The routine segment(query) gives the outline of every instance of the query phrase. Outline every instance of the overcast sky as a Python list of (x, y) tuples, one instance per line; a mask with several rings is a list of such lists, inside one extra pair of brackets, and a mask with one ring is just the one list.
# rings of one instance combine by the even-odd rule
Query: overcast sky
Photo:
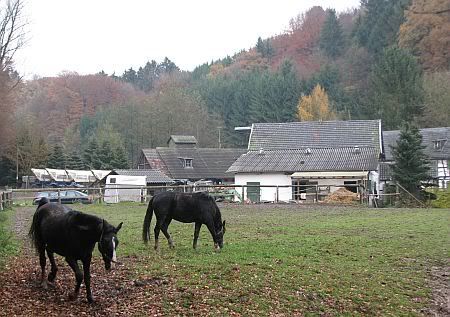
[(81, 74), (95, 73), (102, 70), (110, 74), (115, 73), (120, 76), (125, 69), (132, 67), (136, 69), (153, 59), (160, 63), (166, 55), (183, 70), (191, 70), (202, 63), (216, 60), (254, 46), (258, 37), (266, 38), (286, 31), (290, 19), (316, 5), (341, 11), (358, 6), (360, 0), (321, 0), (317, 1), (299, 0), (142, 0), (25, 0), (26, 16), (29, 22), (28, 44), (16, 54), (16, 69), (30, 79), (33, 75), (44, 76), (55, 76), (63, 71), (75, 71)]

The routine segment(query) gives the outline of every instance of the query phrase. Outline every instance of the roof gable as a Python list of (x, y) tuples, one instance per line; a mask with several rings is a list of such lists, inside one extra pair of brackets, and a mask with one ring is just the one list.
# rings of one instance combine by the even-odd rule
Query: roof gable
[(381, 133), (379, 120), (351, 120), (349, 121), (310, 121), (283, 123), (259, 123), (253, 124), (248, 147), (249, 150), (258, 150), (261, 148), (265, 150), (299, 149), (308, 147), (311, 148), (328, 148), (351, 147), (355, 146), (364, 147), (373, 147), (381, 150), (380, 141), (380, 137)]
[[(174, 179), (217, 179), (230, 178), (230, 174), (226, 174), (226, 170), (243, 154), (247, 152), (247, 149), (225, 148), (179, 148), (159, 147), (155, 149), (142, 149), (144, 156), (148, 155), (147, 160), (152, 169), (156, 162), (158, 166), (164, 166), (163, 171), (168, 175)], [(183, 166), (183, 159), (192, 159), (192, 167), (187, 168)]]
[[(440, 159), (450, 159), (450, 127), (439, 127), (437, 128), (430, 128), (420, 129), (419, 131), (422, 136), (422, 145), (425, 146), (424, 153), (431, 159), (439, 160)], [(383, 134), (384, 151), (386, 159), (389, 161), (393, 160), (391, 146), (395, 146), (398, 139), (400, 135), (400, 130), (395, 130), (391, 131), (384, 131)], [(434, 141), (442, 141), (442, 148), (435, 148)]]

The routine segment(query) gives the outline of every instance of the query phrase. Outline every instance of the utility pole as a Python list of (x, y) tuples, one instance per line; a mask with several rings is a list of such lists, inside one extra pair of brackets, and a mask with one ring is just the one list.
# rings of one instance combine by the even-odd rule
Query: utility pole
[(19, 182), (19, 151), (18, 144), (16, 144), (16, 186), (18, 186)]
[(218, 128), (217, 126), (218, 132), (218, 142), (219, 140), (218, 147), (220, 150), (221, 146), (221, 129), (224, 127), (219, 126)]

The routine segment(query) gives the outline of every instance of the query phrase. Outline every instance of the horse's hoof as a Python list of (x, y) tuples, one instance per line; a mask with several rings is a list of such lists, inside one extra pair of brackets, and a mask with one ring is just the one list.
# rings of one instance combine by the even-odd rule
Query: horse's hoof
[(69, 300), (72, 301), (76, 300), (78, 296), (78, 294), (76, 293), (70, 293), (69, 296)]
[(94, 299), (92, 297), (88, 297), (87, 299), (89, 304), (94, 304)]

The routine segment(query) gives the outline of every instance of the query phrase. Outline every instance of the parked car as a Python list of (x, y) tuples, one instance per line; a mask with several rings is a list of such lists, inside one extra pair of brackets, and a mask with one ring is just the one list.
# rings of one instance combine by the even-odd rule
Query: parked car
[[(86, 194), (82, 192), (74, 190), (64, 190), (60, 191), (60, 195), (61, 203), (65, 204), (74, 203), (92, 203), (91, 198)], [(58, 202), (58, 192), (38, 192), (36, 196), (33, 201), (33, 204), (38, 204), (41, 198), (46, 197), (51, 202)]]

